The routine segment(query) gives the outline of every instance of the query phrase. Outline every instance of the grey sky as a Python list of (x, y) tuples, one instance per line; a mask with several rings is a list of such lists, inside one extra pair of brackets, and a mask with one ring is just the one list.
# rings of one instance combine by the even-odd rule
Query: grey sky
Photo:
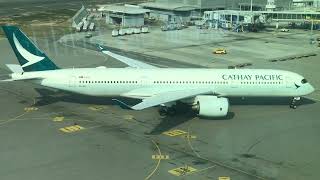
[[(0, 0), (0, 3), (7, 2), (11, 2), (9, 3), (14, 2), (40, 2), (43, 1), (41, 2), (55, 1), (68, 1), (66, 0)], [(75, 0), (70, 0), (73, 1)]]

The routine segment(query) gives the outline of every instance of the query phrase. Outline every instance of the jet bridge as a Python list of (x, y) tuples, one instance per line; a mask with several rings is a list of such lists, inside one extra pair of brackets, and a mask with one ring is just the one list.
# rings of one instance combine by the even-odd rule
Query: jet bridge
[(314, 12), (296, 11), (261, 11), (262, 15), (266, 16), (266, 19), (270, 20), (268, 21), (272, 21), (281, 22), (279, 21), (286, 22), (310, 22), (311, 20), (318, 21), (320, 20), (320, 12)]
[(320, 12), (283, 11), (247, 11), (225, 10), (218, 10), (216, 11), (205, 11), (203, 18), (204, 22), (212, 28), (217, 28), (219, 27), (232, 30), (238, 31), (240, 28), (243, 29), (243, 27), (256, 27), (265, 24), (269, 24), (273, 22), (286, 22), (290, 23), (290, 22), (294, 23), (298, 22), (305, 23), (320, 23)]

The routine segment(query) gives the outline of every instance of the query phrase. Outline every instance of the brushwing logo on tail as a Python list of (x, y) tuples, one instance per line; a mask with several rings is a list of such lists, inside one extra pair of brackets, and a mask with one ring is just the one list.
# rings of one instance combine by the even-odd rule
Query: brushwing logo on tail
[(17, 39), (15, 34), (13, 32), (13, 40), (16, 47), (18, 51), (28, 62), (23, 65), (22, 66), (22, 67), (26, 67), (34, 64), (44, 59), (46, 57), (37, 56), (31, 53), (24, 48), (20, 43), (18, 39)]

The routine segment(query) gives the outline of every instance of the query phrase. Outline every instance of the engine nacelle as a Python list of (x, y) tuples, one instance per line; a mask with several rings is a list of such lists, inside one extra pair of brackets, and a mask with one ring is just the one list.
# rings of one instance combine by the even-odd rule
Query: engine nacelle
[(193, 109), (201, 116), (210, 117), (223, 117), (227, 115), (229, 106), (229, 102), (227, 98), (219, 98), (216, 96), (208, 96), (202, 95), (204, 96), (197, 96), (195, 97)]

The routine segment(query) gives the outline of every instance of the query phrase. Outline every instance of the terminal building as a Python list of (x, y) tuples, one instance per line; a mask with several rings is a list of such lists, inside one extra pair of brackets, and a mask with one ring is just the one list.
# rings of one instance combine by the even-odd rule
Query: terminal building
[(147, 3), (143, 3), (139, 5), (143, 7), (143, 8), (151, 10), (150, 11), (150, 18), (153, 18), (161, 21), (168, 22), (184, 23), (190, 21), (195, 11), (198, 7), (193, 5), (186, 4), (180, 3), (175, 3), (169, 2), (171, 3), (155, 2), (149, 2)]
[(151, 11), (147, 9), (143, 9), (136, 6), (128, 5), (121, 6), (119, 5), (108, 5), (100, 8), (99, 11), (103, 12), (105, 14), (106, 18), (106, 23), (111, 24), (118, 25), (124, 27), (139, 27), (144, 26), (144, 21), (145, 15), (149, 13)]
[(210, 27), (215, 28), (222, 28), (231, 30), (236, 31), (241, 31), (245, 30), (254, 31), (261, 25), (265, 25), (273, 23), (276, 23), (276, 27), (278, 28), (279, 24), (292, 24), (290, 25), (296, 24), (305, 25), (309, 24), (312, 26), (309, 28), (317, 29), (319, 28), (320, 16), (320, 12), (300, 11), (246, 11), (224, 10), (218, 10), (216, 11), (206, 11), (203, 18), (205, 23)]
[(293, 0), (293, 8), (303, 10), (313, 10), (320, 11), (320, 0)]
[[(180, 5), (181, 7), (186, 6), (190, 6), (194, 7), (199, 10), (222, 10), (227, 9), (238, 10), (242, 5), (242, 8), (250, 8), (251, 6), (251, 0), (155, 0), (154, 2), (142, 3), (141, 5), (145, 7), (156, 8), (157, 6), (161, 6), (163, 7), (165, 6), (170, 7), (171, 5), (177, 7)], [(275, 2), (276, 6), (280, 7), (284, 9), (288, 9), (291, 5), (292, 4), (292, 0), (276, 0)], [(268, 0), (252, 0), (252, 4), (254, 8), (259, 8), (264, 9), (267, 4)]]
[[(198, 18), (202, 16), (204, 11), (217, 10), (226, 10), (224, 9), (233, 10), (251, 10), (251, 6), (252, 4), (252, 10), (264, 10), (269, 0), (252, 0), (253, 3), (251, 4), (251, 0), (156, 0), (153, 2), (149, 2), (140, 4), (143, 8), (151, 10), (150, 17), (163, 21), (172, 22), (187, 22), (194, 18)], [(278, 9), (289, 9), (292, 4), (292, 0), (276, 0), (274, 3)]]

